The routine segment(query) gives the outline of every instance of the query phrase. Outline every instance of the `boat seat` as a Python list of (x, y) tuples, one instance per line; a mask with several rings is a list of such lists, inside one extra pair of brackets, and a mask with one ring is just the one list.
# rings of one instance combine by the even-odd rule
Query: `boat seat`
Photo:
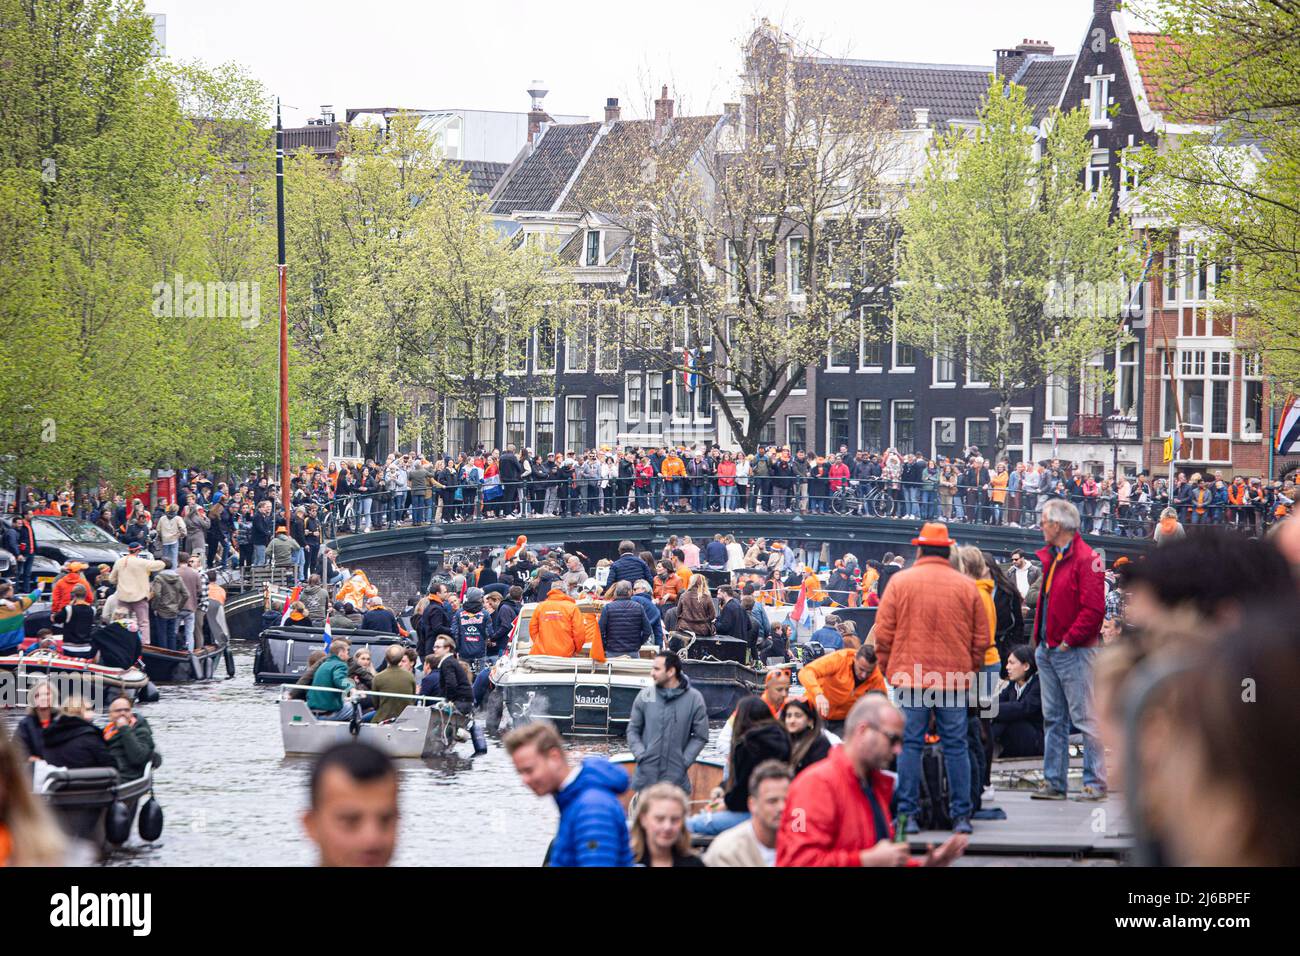
[(72, 768), (49, 767), (42, 785), (43, 792), (72, 792), (90, 790), (100, 790), (109, 786), (114, 786), (118, 783), (119, 775), (117, 769), (106, 767)]

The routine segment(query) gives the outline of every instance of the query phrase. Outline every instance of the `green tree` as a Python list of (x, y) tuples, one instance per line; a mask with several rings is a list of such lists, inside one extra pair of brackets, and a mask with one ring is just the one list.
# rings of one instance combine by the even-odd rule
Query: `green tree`
[(899, 336), (925, 350), (965, 355), (979, 380), (988, 381), (999, 399), (996, 461), (1006, 448), (1013, 395), (1042, 386), (1051, 374), (1077, 379), (1091, 356), (1113, 349), (1122, 335), (1119, 314), (1134, 267), (1123, 222), (1111, 218), (1111, 190), (1107, 181), (1094, 193), (1085, 188), (1082, 177), (1089, 156), (1088, 119), (1080, 110), (1049, 115), (1047, 136), (1036, 159), (1035, 132), (1023, 88), (992, 80), (974, 132), (954, 130), (939, 140), (902, 213), (903, 245), (896, 319)]

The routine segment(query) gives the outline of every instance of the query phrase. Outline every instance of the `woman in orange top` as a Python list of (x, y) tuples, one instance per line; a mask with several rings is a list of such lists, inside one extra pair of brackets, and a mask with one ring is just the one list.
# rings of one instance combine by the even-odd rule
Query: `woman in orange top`
[(989, 479), (990, 489), (990, 500), (994, 507), (994, 524), (1000, 524), (1007, 492), (1007, 486), (1009, 477), (1005, 462), (998, 462), (995, 473)]

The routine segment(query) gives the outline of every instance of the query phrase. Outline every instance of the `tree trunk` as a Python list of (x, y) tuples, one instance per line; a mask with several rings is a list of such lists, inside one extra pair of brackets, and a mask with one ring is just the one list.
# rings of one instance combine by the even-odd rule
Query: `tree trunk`
[(992, 463), (995, 467), (998, 461), (1004, 461), (1006, 457), (1006, 449), (1009, 435), (1010, 413), (1010, 392), (1003, 392), (1001, 396), (1001, 403), (998, 409), (997, 423), (997, 435), (995, 451)]

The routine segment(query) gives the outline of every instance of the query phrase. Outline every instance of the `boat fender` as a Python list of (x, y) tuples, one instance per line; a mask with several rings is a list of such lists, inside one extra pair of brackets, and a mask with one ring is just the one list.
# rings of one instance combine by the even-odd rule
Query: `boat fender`
[(235, 675), (235, 661), (231, 649), (227, 646), (224, 651), (224, 656), (227, 678), (233, 678)]
[(137, 698), (138, 703), (154, 703), (158, 701), (161, 696), (157, 687), (152, 681), (148, 681), (145, 687), (142, 688), (138, 691)]
[(148, 800), (142, 806), (139, 813), (138, 830), (140, 837), (146, 842), (152, 843), (158, 840), (162, 833), (164, 824), (164, 815), (160, 803), (151, 795)]
[(105, 826), (105, 835), (108, 842), (116, 847), (128, 841), (133, 817), (131, 805), (121, 800), (113, 802), (106, 813)]

